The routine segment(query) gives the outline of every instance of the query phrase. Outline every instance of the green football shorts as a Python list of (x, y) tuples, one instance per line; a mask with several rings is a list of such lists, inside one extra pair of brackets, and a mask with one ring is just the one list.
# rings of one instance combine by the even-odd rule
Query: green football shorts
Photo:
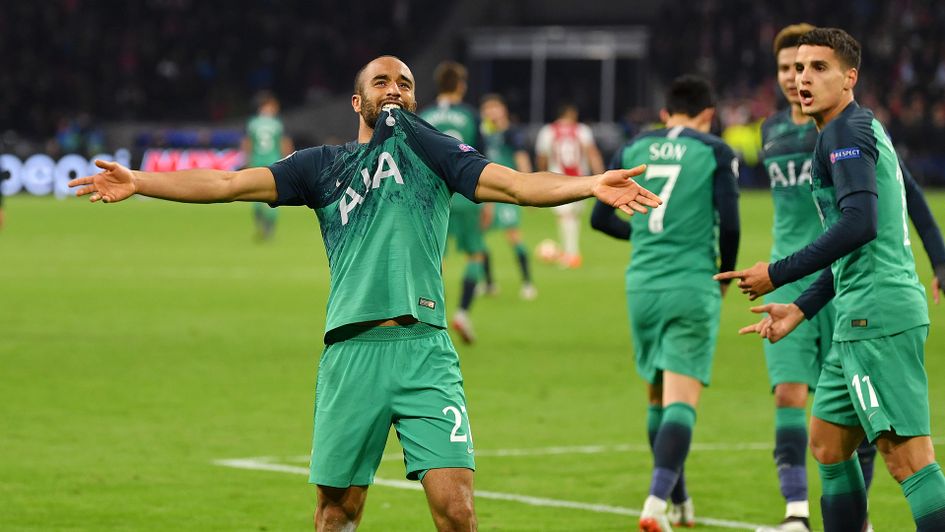
[(503, 230), (519, 228), (521, 220), (521, 212), (522, 208), (518, 205), (501, 203), (495, 203), (493, 207), (493, 214), (490, 229), (497, 230)]
[(403, 448), (407, 479), (420, 480), (427, 470), (437, 468), (475, 468), (472, 440), (458, 356), (446, 330), (419, 323), (410, 326), (376, 327), (363, 330), (349, 339), (326, 346), (319, 364), (316, 389), (313, 446), (310, 467), (310, 483), (343, 488), (352, 485), (370, 485), (380, 462), (392, 424)]
[(454, 202), (450, 212), (448, 233), (455, 238), (457, 249), (463, 253), (470, 254), (482, 252), (486, 250), (481, 219), (481, 206), (469, 202), (469, 205), (457, 206)]
[(641, 291), (628, 289), (627, 297), (632, 338), (634, 346), (636, 367), (641, 377), (651, 384), (662, 383), (662, 372), (666, 370), (695, 378), (708, 387), (710, 381), (713, 358), (719, 325), (721, 299), (719, 291), (670, 290), (664, 291)]
[(838, 425), (863, 427), (869, 440), (874, 441), (883, 431), (891, 431), (900, 436), (922, 436), (930, 434), (930, 422), (927, 375), (924, 366), (924, 345), (930, 327), (923, 325), (897, 334), (868, 340), (833, 342), (817, 385), (812, 414), (821, 419)]
[[(806, 383), (811, 391), (815, 389), (826, 357), (830, 349), (835, 323), (835, 312), (832, 303), (826, 306), (811, 320), (806, 320), (787, 336), (773, 344), (764, 338), (763, 343), (769, 379), (772, 389), (782, 383)], [(796, 286), (796, 282), (778, 288), (765, 298), (765, 303), (792, 303), (801, 293), (806, 286)]]

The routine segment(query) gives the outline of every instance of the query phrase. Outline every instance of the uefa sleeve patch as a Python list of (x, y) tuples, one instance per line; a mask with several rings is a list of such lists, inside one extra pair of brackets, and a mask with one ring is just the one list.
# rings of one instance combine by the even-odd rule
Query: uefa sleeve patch
[(466, 152), (474, 152), (477, 150), (471, 146), (467, 144), (459, 144), (458, 146), (461, 151)]
[(849, 159), (861, 158), (861, 150), (857, 147), (852, 147), (848, 148), (843, 148), (835, 150), (830, 153), (830, 159), (832, 165), (839, 161)]

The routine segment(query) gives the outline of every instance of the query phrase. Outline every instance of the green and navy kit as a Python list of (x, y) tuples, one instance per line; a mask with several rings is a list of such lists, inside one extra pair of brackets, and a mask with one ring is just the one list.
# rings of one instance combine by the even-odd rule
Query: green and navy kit
[(258, 167), (270, 165), (282, 158), (282, 138), (284, 134), (284, 128), (282, 122), (277, 117), (258, 115), (247, 122), (247, 134), (251, 143), (251, 154), (246, 166), (251, 167)]
[(516, 165), (515, 155), (517, 152), (526, 150), (524, 136), (521, 131), (515, 128), (510, 127), (505, 130), (482, 134), (484, 155), (490, 160), (498, 164), (515, 169)]
[[(718, 271), (734, 268), (739, 238), (737, 160), (733, 151), (718, 137), (680, 126), (645, 132), (616, 152), (611, 164), (611, 168), (631, 168), (644, 163), (648, 165), (645, 174), (636, 180), (642, 186), (659, 195), (664, 204), (644, 214), (637, 214), (630, 219), (628, 236), (633, 244), (630, 264), (627, 271), (627, 285), (637, 290), (660, 290), (687, 287), (718, 293), (718, 283), (711, 278)], [(619, 238), (625, 238), (622, 231), (611, 232), (599, 222), (606, 216), (612, 221), (616, 218), (613, 208), (598, 202), (591, 220), (594, 227)]]
[(451, 196), (455, 191), (474, 202), (480, 173), (489, 162), (471, 146), (440, 132), (413, 114), (399, 109), (382, 112), (369, 143), (317, 147), (300, 150), (271, 166), (279, 197), (271, 205), (305, 205), (314, 210), (318, 217), (329, 263), (331, 279), (327, 310), (326, 342), (333, 342), (332, 332), (345, 325), (406, 315), (437, 327), (446, 327), (441, 273)]
[[(904, 178), (898, 158), (887, 133), (871, 112), (851, 102), (839, 116), (825, 126), (816, 143), (811, 171), (814, 198), (826, 232), (814, 242), (796, 254), (771, 265), (769, 271), (773, 282), (809, 272), (798, 265), (815, 263), (807, 256), (814, 250), (825, 259), (831, 259), (832, 284), (836, 314), (835, 341), (861, 340), (888, 336), (929, 323), (925, 293), (917, 278), (909, 234)], [(875, 238), (839, 257), (831, 257), (830, 252), (840, 246), (822, 246), (826, 242), (844, 238), (833, 227), (843, 227), (841, 203), (863, 192), (875, 197), (875, 216), (869, 223), (875, 226)], [(818, 291), (819, 278), (805, 294)]]
[[(462, 142), (481, 150), (483, 146), (480, 128), (480, 120), (475, 109), (464, 103), (452, 103), (441, 101), (435, 105), (424, 109), (418, 113), (420, 117), (439, 131), (457, 139)], [(460, 195), (456, 195), (452, 201), (452, 208), (469, 209), (475, 209), (478, 213), (479, 206)]]
[[(811, 182), (812, 154), (818, 135), (814, 120), (799, 125), (793, 122), (789, 108), (770, 117), (762, 124), (763, 159), (770, 181), (774, 210), (773, 243), (771, 253), (771, 262), (779, 260), (799, 250), (817, 238), (824, 230), (812, 195)], [(807, 284), (814, 279), (806, 279)]]

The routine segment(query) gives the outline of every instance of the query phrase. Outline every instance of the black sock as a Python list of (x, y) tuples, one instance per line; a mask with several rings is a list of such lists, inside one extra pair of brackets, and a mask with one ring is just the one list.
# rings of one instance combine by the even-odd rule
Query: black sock
[(868, 439), (864, 438), (857, 450), (857, 456), (862, 472), (864, 480), (865, 488), (868, 492), (873, 478), (875, 458), (877, 451), (875, 445), (871, 444)]
[(475, 279), (468, 277), (464, 277), (462, 283), (462, 293), (461, 297), (460, 308), (465, 311), (468, 311), (474, 298), (477, 281)]
[(491, 267), (491, 257), (489, 252), (486, 249), (483, 253), (483, 258), (484, 278), (487, 286), (493, 286), (493, 279)]
[(529, 261), (526, 248), (521, 244), (517, 244), (515, 247), (515, 251), (519, 264), (524, 283), (529, 284), (531, 283), (531, 279), (529, 267)]

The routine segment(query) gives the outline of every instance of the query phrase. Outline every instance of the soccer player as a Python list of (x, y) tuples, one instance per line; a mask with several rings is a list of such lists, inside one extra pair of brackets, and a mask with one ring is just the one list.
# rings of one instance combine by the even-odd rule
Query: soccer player
[(877, 445), (891, 475), (900, 483), (919, 531), (945, 530), (945, 477), (935, 459), (930, 433), (927, 375), (924, 368), (924, 347), (929, 325), (926, 297), (916, 275), (907, 222), (905, 188), (898, 158), (885, 130), (870, 111), (856, 104), (853, 93), (860, 66), (860, 44), (845, 31), (834, 28), (817, 28), (800, 37), (795, 59), (795, 81), (802, 111), (814, 119), (819, 132), (811, 168), (813, 194), (826, 231), (814, 241), (790, 256), (770, 264), (759, 263), (747, 270), (719, 274), (718, 279), (740, 278), (739, 287), (753, 298), (823, 269), (815, 281), (792, 303), (768, 303), (752, 310), (768, 316), (740, 332), (755, 332), (775, 343), (821, 310), (832, 297), (836, 319), (832, 343), (817, 384), (810, 427), (810, 448), (819, 465), (823, 491), (821, 502), (825, 531), (861, 531), (867, 520), (866, 491), (861, 469), (852, 454), (865, 436)]
[[(482, 126), (485, 155), (490, 160), (526, 173), (532, 171), (531, 160), (526, 150), (522, 132), (511, 125), (507, 105), (500, 94), (488, 94), (481, 99), (480, 112), (483, 121)], [(528, 252), (522, 242), (520, 226), (522, 208), (517, 205), (499, 203), (494, 205), (490, 229), (502, 229), (517, 258), (522, 278), (520, 293), (521, 299), (532, 300), (537, 297), (537, 290), (531, 280)], [(489, 260), (485, 260), (487, 293), (494, 293), (497, 287), (492, 279)]]
[(92, 201), (117, 202), (136, 194), (183, 202), (265, 201), (273, 205), (304, 205), (316, 211), (331, 268), (324, 350), (319, 365), (310, 481), (317, 485), (316, 527), (321, 531), (353, 530), (360, 522), (368, 487), (372, 482), (392, 424), (404, 449), (407, 478), (421, 481), (438, 530), (474, 530), (477, 524), (473, 508), (473, 446), (457, 353), (447, 334), (441, 272), (450, 196), (458, 192), (473, 201), (500, 201), (548, 207), (593, 196), (630, 214), (657, 206), (660, 200), (631, 179), (644, 169), (612, 171), (599, 176), (577, 178), (546, 173), (526, 174), (489, 162), (469, 146), (434, 129), (411, 112), (416, 109), (413, 75), (407, 66), (396, 57), (382, 56), (365, 65), (356, 75), (352, 106), (359, 117), (358, 140), (342, 145), (307, 148), (269, 166), (236, 171), (194, 170), (160, 173), (133, 171), (113, 162), (95, 161), (104, 172), (69, 182)]
[[(578, 108), (570, 102), (560, 105), (556, 121), (541, 127), (536, 142), (536, 166), (539, 171), (549, 171), (569, 175), (584, 175), (590, 171), (596, 175), (604, 171), (603, 160), (594, 140), (590, 127), (578, 121), (579, 117)], [(582, 262), (579, 245), (580, 216), (583, 210), (581, 203), (558, 206), (553, 209), (558, 219), (559, 230), (562, 242), (563, 253), (560, 259), (561, 265), (567, 268), (579, 268)]]
[[(647, 382), (649, 401), (647, 416), (648, 435), (654, 459), (651, 486), (639, 522), (640, 529), (649, 532), (670, 531), (670, 523), (694, 526), (694, 507), (685, 489), (683, 470), (696, 418), (696, 409), (703, 387), (709, 384), (720, 315), (721, 298), (729, 284), (714, 282), (712, 274), (730, 270), (735, 263), (740, 236), (736, 155), (721, 139), (709, 133), (715, 111), (715, 100), (708, 82), (696, 76), (681, 76), (670, 85), (661, 117), (667, 127), (642, 133), (615, 153), (611, 168), (629, 168), (641, 164), (648, 165), (641, 184), (661, 197), (663, 204), (646, 215), (633, 217), (629, 223), (618, 218), (612, 206), (597, 201), (591, 216), (592, 227), (632, 244), (631, 260), (626, 275), (626, 291), (637, 370)], [(673, 516), (666, 512), (671, 497)]]
[[(824, 231), (811, 192), (811, 161), (817, 137), (815, 122), (802, 111), (795, 83), (794, 61), (799, 38), (815, 28), (808, 24), (795, 24), (782, 29), (775, 38), (773, 47), (777, 65), (778, 81), (789, 107), (766, 120), (762, 127), (763, 154), (770, 181), (775, 210), (771, 262), (788, 256), (814, 241)], [(786, 502), (785, 518), (778, 526), (759, 528), (759, 532), (806, 532), (810, 530), (806, 467), (807, 425), (805, 409), (809, 392), (814, 392), (824, 358), (829, 350), (834, 327), (833, 310), (830, 306), (778, 343), (764, 342), (766, 361), (775, 401), (775, 460), (782, 495)], [(945, 243), (920, 190), (903, 166), (908, 211), (919, 231), (937, 273), (945, 266)], [(815, 280), (815, 274), (781, 287), (765, 297), (768, 303), (791, 303)], [(871, 484), (876, 448), (865, 440), (857, 452), (867, 490)]]
[[(270, 165), (293, 151), (292, 140), (284, 134), (284, 126), (278, 117), (279, 109), (279, 100), (272, 94), (266, 91), (258, 95), (258, 114), (249, 120), (246, 127), (247, 133), (242, 142), (242, 150), (248, 167), (260, 167)], [(261, 203), (257, 202), (252, 205), (257, 235), (257, 239), (261, 241), (269, 240), (273, 234), (277, 217), (277, 211), (267, 207)]]
[[(466, 266), (462, 280), (460, 304), (450, 323), (465, 343), (472, 343), (476, 338), (469, 312), (479, 283), (484, 280), (484, 261), (487, 253), (484, 238), (484, 222), (483, 206), (458, 194), (453, 196), (450, 209), (449, 233), (455, 238), (457, 249), (466, 255)], [(480, 121), (475, 109), (463, 102), (467, 89), (467, 70), (463, 65), (448, 60), (439, 64), (434, 72), (437, 94), (435, 105), (422, 110), (418, 115), (442, 132), (459, 140), (466, 145), (481, 149)]]

